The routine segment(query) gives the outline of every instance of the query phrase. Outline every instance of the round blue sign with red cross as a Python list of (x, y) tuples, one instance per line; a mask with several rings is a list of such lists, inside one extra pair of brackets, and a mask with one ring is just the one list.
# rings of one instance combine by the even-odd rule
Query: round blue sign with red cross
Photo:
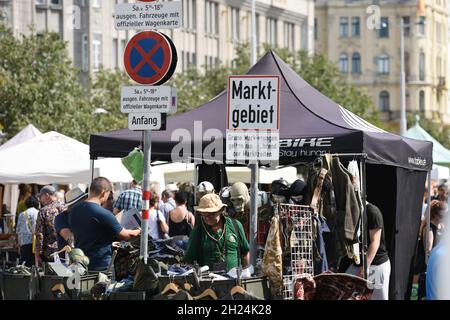
[(137, 33), (128, 43), (124, 53), (124, 64), (126, 71), (131, 78), (138, 83), (146, 85), (161, 85), (170, 79), (174, 72), (177, 64), (177, 54), (176, 49), (171, 39), (163, 33), (151, 31)]

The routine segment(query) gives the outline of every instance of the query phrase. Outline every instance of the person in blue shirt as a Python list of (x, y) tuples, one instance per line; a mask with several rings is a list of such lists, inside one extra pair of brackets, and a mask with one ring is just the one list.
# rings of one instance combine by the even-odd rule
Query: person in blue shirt
[[(75, 187), (64, 194), (65, 207), (64, 211), (63, 211), (55, 217), (55, 228), (57, 235), (58, 250), (61, 250), (67, 245), (73, 246), (73, 236), (70, 228), (69, 221), (69, 212), (72, 207), (81, 201), (85, 200), (88, 196), (88, 193), (82, 191), (79, 187)], [(62, 253), (59, 257), (64, 259), (64, 254)]]
[(108, 210), (102, 207), (108, 200), (109, 195), (112, 191), (112, 186), (110, 181), (103, 177), (98, 177), (93, 180), (90, 186), (88, 198), (84, 201), (77, 204), (71, 208), (69, 216), (69, 223), (74, 237), (75, 247), (82, 249), (85, 255), (89, 257), (90, 261), (88, 268), (92, 271), (106, 271), (111, 261), (112, 253), (112, 243), (116, 240), (128, 240), (133, 237), (137, 237), (140, 233), (140, 229), (134, 230), (128, 230), (123, 228), (112, 213)]
[(445, 271), (448, 266), (449, 256), (449, 249), (448, 244), (442, 241), (432, 250), (430, 254), (426, 271), (426, 300), (446, 300), (450, 299), (448, 285), (449, 287), (450, 283), (443, 278), (448, 274), (448, 271)]

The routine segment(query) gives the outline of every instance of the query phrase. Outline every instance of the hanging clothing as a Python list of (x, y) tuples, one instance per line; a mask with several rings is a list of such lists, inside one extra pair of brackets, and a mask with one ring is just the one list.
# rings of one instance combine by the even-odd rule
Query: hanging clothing
[(320, 274), (329, 270), (327, 255), (326, 251), (325, 242), (323, 237), (323, 233), (329, 233), (330, 230), (324, 218), (313, 215), (313, 219), (317, 222), (315, 224), (317, 231), (317, 236), (314, 243), (314, 274)]
[(338, 157), (334, 157), (332, 160), (332, 167), (330, 168), (332, 172), (334, 189), (336, 197), (336, 202), (337, 210), (343, 212), (344, 224), (344, 234), (346, 239), (353, 242), (356, 238), (356, 227), (361, 214), (359, 205), (357, 200), (350, 173), (347, 170), (341, 163)]
[(264, 275), (268, 277), (269, 280), (272, 297), (276, 299), (282, 297), (283, 287), (282, 264), (282, 250), (280, 238), (279, 220), (279, 215), (275, 214), (272, 219), (271, 223), (271, 227), (267, 238), (263, 260), (262, 269)]

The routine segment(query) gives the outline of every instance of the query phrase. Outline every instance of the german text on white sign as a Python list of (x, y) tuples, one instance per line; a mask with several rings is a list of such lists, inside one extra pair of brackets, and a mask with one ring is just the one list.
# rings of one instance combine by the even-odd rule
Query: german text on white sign
[(125, 86), (121, 88), (121, 112), (125, 113), (146, 112), (152, 112), (169, 113), (176, 112), (177, 106), (177, 89), (169, 86)]
[(279, 133), (276, 131), (270, 131), (266, 132), (262, 131), (241, 131), (227, 130), (226, 143), (226, 159), (233, 161), (250, 161), (254, 160), (267, 161), (275, 161), (279, 159)]
[(181, 1), (172, 1), (170, 2), (157, 2), (145, 4), (141, 3), (127, 3), (117, 4), (115, 8), (115, 28), (118, 30), (138, 30), (161, 29), (173, 29), (182, 27), (182, 5)]
[(128, 116), (128, 128), (131, 130), (160, 130), (162, 123), (161, 118), (161, 113), (129, 113)]
[(279, 76), (230, 76), (228, 86), (228, 124), (227, 128), (230, 130), (279, 130)]

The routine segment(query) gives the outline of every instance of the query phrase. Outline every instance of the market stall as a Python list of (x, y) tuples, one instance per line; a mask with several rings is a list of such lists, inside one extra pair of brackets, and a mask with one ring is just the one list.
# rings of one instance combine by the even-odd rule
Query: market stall
[[(311, 163), (327, 153), (348, 160), (359, 160), (361, 177), (363, 183), (362, 200), (367, 193), (369, 201), (380, 207), (384, 217), (388, 250), (392, 266), (390, 286), (390, 299), (404, 299), (408, 296), (409, 282), (420, 217), (425, 180), (432, 166), (432, 143), (402, 137), (379, 129), (335, 103), (308, 84), (274, 53), (270, 52), (249, 70), (248, 74), (257, 75), (277, 75), (281, 76), (280, 164), (289, 165), (301, 163)], [(205, 141), (194, 128), (201, 120), (202, 132), (211, 129), (221, 130), (223, 139), (225, 135), (227, 107), (227, 93), (223, 92), (211, 101), (194, 110), (167, 118), (167, 131), (155, 132), (152, 139), (152, 161), (171, 161), (171, 150), (180, 142), (172, 139), (173, 133), (181, 128), (185, 137), (190, 135), (192, 144), (200, 142), (204, 149), (211, 141)], [(142, 144), (142, 134), (138, 132), (123, 129), (115, 131), (90, 135), (90, 158), (105, 157), (124, 157), (135, 147)], [(185, 155), (185, 160), (201, 159), (203, 155), (192, 147), (193, 152)], [(216, 150), (216, 158), (218, 153), (225, 157), (224, 151)]]

